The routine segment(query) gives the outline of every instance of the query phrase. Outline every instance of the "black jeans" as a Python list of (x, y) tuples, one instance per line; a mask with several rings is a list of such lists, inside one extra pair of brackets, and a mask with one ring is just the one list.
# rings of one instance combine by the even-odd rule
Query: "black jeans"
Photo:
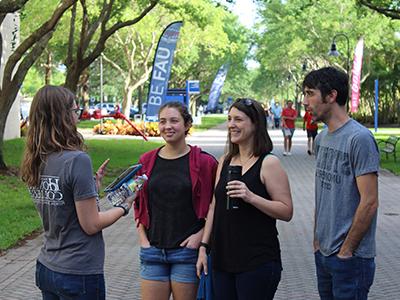
[(271, 261), (261, 265), (257, 269), (250, 271), (238, 273), (232, 273), (215, 270), (213, 270), (213, 281), (214, 285), (215, 299), (222, 300), (268, 300), (273, 299), (281, 278), (282, 265), (280, 261)]

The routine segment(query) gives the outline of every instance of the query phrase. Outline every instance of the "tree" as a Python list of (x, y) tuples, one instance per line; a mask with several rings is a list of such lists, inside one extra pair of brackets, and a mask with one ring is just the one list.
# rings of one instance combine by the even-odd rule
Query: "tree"
[[(72, 91), (76, 92), (80, 76), (84, 70), (88, 68), (93, 61), (104, 51), (106, 42), (114, 33), (123, 28), (137, 23), (153, 9), (159, 1), (157, 0), (150, 0), (148, 5), (143, 9), (137, 17), (133, 18), (119, 14), (121, 10), (131, 3), (131, 1), (115, 0), (104, 1), (101, 8), (90, 14), (85, 0), (80, 0), (81, 9), (82, 11), (80, 32), (76, 34), (76, 25), (77, 7), (73, 8), (71, 17), (67, 57), (65, 63), (67, 70), (65, 86)], [(77, 46), (74, 45), (77, 40)], [(84, 81), (81, 85), (86, 83)]]
[[(124, 92), (122, 104), (122, 113), (128, 117), (129, 117), (132, 100), (132, 95), (135, 90), (146, 82), (152, 70), (152, 66), (150, 64), (150, 59), (156, 43), (155, 32), (153, 31), (151, 35), (152, 36), (150, 45), (146, 46), (138, 31), (130, 29), (124, 39), (117, 33), (115, 34), (114, 39), (116, 41), (115, 46), (123, 50), (124, 63), (125, 67), (120, 65), (115, 61), (104, 55), (105, 60), (116, 70), (124, 80), (124, 86), (123, 88)], [(138, 107), (141, 107), (140, 102)]]
[[(4, 68), (3, 79), (0, 88), (0, 170), (6, 170), (7, 167), (4, 161), (3, 151), (4, 135), (5, 127), (8, 114), (15, 100), (20, 87), (29, 69), (42, 53), (53, 33), (58, 22), (67, 9), (71, 7), (77, 0), (62, 0), (51, 15), (43, 24), (24, 40), (20, 44), (10, 56), (7, 60)], [(21, 1), (2, 1), (0, 7), (0, 26), (4, 19), (7, 13), (16, 11), (22, 7), (27, 1), (19, 0)], [(0, 47), (0, 57), (2, 54), (2, 47)]]
[[(126, 89), (128, 83), (132, 84), (136, 83), (131, 92), (139, 94), (139, 90), (146, 84), (151, 70), (151, 59), (154, 55), (154, 42), (153, 35), (158, 39), (167, 25), (175, 20), (183, 20), (183, 25), (181, 29), (168, 87), (183, 88), (187, 79), (198, 79), (201, 83), (201, 95), (207, 95), (218, 68), (229, 59), (232, 66), (228, 81), (232, 83), (239, 81), (245, 72), (244, 61), (248, 51), (247, 32), (239, 23), (236, 17), (221, 7), (216, 7), (205, 0), (195, 2), (178, 0), (161, 2), (152, 12), (153, 18), (147, 18), (135, 26), (134, 32), (128, 29), (122, 30), (119, 34), (119, 39), (116, 34), (108, 41), (105, 53), (105, 57), (109, 64), (119, 71), (118, 80), (113, 81), (114, 85), (121, 86), (121, 89)], [(129, 109), (129, 101), (124, 96), (123, 107), (127, 115)], [(193, 97), (192, 105), (200, 100), (200, 95)], [(124, 82), (118, 83), (122, 77)]]
[(365, 0), (357, 0), (358, 3), (386, 16), (393, 19), (400, 19), (400, 1), (398, 0), (373, 0), (369, 1)]
[[(298, 0), (285, 1), (275, 0), (266, 0), (261, 13), (262, 19), (260, 26), (263, 30), (258, 39), (258, 48), (257, 57), (261, 63), (260, 79), (264, 81), (270, 97), (277, 96), (282, 100), (288, 93), (292, 98), (300, 91), (299, 85), (306, 72), (301, 69), (305, 61), (308, 70), (321, 67), (327, 65), (332, 65), (346, 71), (347, 58), (352, 63), (353, 50), (358, 39), (362, 36), (365, 40), (360, 109), (354, 116), (363, 120), (370, 120), (372, 114), (371, 107), (374, 92), (373, 83), (374, 79), (379, 78), (381, 87), (380, 92), (380, 112), (384, 114), (385, 121), (394, 123), (399, 121), (399, 76), (399, 70), (395, 66), (400, 65), (400, 42), (395, 33), (397, 29), (395, 21), (376, 13), (365, 7), (356, 5), (353, 0), (344, 0), (339, 3), (327, 0), (311, 1), (306, 2)], [(343, 54), (337, 58), (329, 57), (327, 53), (333, 37), (338, 33), (345, 33), (350, 41), (350, 58), (346, 54), (346, 40), (342, 38), (336, 40), (338, 49)], [(291, 81), (286, 80), (290, 74)]]

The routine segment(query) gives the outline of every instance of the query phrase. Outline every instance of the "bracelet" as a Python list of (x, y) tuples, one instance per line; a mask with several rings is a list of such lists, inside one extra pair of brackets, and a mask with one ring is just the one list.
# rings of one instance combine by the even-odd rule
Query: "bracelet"
[(198, 247), (204, 247), (208, 252), (210, 249), (210, 248), (209, 244), (204, 242), (200, 242), (200, 246)]
[(123, 217), (124, 216), (128, 215), (129, 211), (129, 208), (127, 203), (121, 203), (121, 204), (114, 206), (117, 207), (122, 208), (124, 211)]

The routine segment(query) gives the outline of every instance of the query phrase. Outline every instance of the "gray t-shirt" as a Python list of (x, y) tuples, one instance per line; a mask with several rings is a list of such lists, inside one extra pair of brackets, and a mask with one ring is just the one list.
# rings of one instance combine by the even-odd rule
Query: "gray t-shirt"
[[(351, 227), (353, 218), (360, 201), (360, 196), (356, 182), (356, 177), (370, 173), (377, 173), (379, 169), (379, 151), (374, 138), (369, 130), (351, 118), (342, 127), (331, 133), (326, 129), (316, 136), (316, 172), (315, 176), (316, 218), (315, 236), (320, 246), (320, 250), (323, 255), (328, 256), (339, 251)], [(374, 257), (376, 253), (375, 244), (376, 218), (375, 214), (369, 229), (354, 252), (355, 256), (367, 258)]]
[(30, 194), (42, 219), (44, 231), (44, 245), (38, 258), (41, 263), (53, 271), (69, 274), (86, 275), (103, 273), (104, 257), (104, 243), (101, 231), (93, 235), (88, 235), (84, 232), (79, 223), (75, 206), (75, 201), (84, 201), (89, 198), (98, 197), (93, 177), (91, 160), (87, 154), (81, 151), (64, 151), (49, 155), (40, 178), (40, 186), (36, 188), (30, 188)]

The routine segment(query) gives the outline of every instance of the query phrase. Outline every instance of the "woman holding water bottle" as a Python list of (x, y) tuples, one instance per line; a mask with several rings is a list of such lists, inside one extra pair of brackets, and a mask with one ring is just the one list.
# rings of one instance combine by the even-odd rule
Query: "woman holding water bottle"
[(276, 219), (290, 221), (293, 211), (291, 195), (288, 178), (277, 157), (271, 154), (273, 146), (267, 131), (265, 115), (263, 108), (257, 101), (250, 99), (237, 99), (230, 108), (228, 114), (228, 140), (227, 144), (228, 152), (221, 158), (217, 173), (215, 194), (209, 210), (203, 235), (197, 265), (198, 276), (201, 271), (208, 272), (207, 266), (206, 249), (210, 242), (213, 267), (213, 278), (215, 298), (219, 300), (273, 299), (280, 280), (282, 269)]
[(141, 285), (142, 300), (169, 300), (171, 292), (175, 300), (195, 300), (196, 296), (198, 281), (196, 274), (196, 262), (206, 216), (212, 198), (217, 162), (214, 157), (197, 147), (188, 145), (185, 138), (192, 124), (192, 118), (187, 109), (181, 102), (168, 102), (159, 109), (159, 129), (161, 137), (165, 140), (165, 145), (142, 155), (139, 161), (142, 165), (142, 169), (137, 173), (148, 175), (148, 180), (139, 193), (134, 205), (136, 222), (140, 241)]
[(29, 186), (29, 191), (43, 222), (44, 236), (44, 244), (37, 260), (36, 273), (36, 284), (42, 292), (43, 300), (71, 299), (90, 300), (105, 299), (104, 266), (104, 243), (101, 231), (128, 213), (133, 201), (132, 196), (119, 206), (103, 212), (99, 212), (98, 201), (98, 193), (108, 160), (101, 165), (97, 172), (94, 181), (91, 160), (84, 150), (83, 138), (78, 132), (76, 127), (81, 111), (76, 102), (75, 95), (66, 88), (57, 86), (44, 86), (36, 94), (33, 99), (29, 116), (30, 122), (26, 140), (26, 147), (21, 169), (22, 179)]

